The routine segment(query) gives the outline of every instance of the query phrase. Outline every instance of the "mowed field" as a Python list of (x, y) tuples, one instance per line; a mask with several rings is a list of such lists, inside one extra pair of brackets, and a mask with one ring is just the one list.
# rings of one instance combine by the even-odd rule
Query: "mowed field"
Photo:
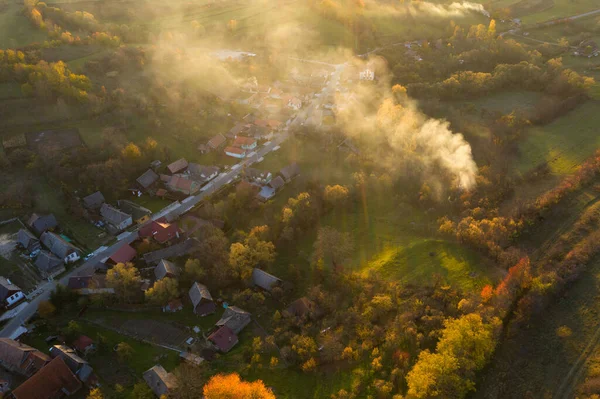
[[(568, 17), (577, 15), (598, 9), (600, 8), (600, 4), (595, 0), (542, 0), (543, 6), (544, 9), (538, 12), (520, 16), (524, 24), (533, 24), (550, 20)], [(539, 0), (524, 0), (523, 2), (531, 1), (532, 2), (539, 2)]]
[(566, 115), (545, 126), (533, 127), (528, 130), (524, 141), (520, 146), (519, 162), (517, 166), (518, 171), (523, 173), (547, 161), (552, 172), (560, 175), (572, 173), (583, 161), (594, 153), (600, 146), (600, 135), (598, 129), (600, 121), (600, 101), (592, 100), (580, 106)]

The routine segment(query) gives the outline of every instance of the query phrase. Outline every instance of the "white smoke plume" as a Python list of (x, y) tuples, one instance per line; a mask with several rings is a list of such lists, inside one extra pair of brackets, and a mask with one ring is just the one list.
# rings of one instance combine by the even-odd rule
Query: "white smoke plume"
[[(387, 11), (396, 14), (409, 14), (413, 16), (425, 15), (443, 18), (462, 17), (471, 12), (479, 13), (489, 18), (491, 17), (490, 13), (484, 8), (482, 4), (470, 2), (454, 2), (448, 5), (431, 3), (426, 1), (412, 2), (404, 3), (404, 7), (396, 8)], [(378, 6), (374, 3), (370, 3), (369, 6), (377, 8)]]
[[(382, 76), (378, 84), (365, 84), (358, 86), (352, 97), (352, 101), (347, 101), (347, 95), (339, 96), (343, 111), (338, 113), (337, 122), (340, 129), (343, 133), (361, 143), (362, 147), (369, 149), (376, 160), (397, 175), (416, 176), (427, 182), (440, 194), (450, 181), (459, 188), (467, 190), (475, 186), (478, 168), (473, 158), (470, 144), (465, 139), (462, 134), (453, 133), (448, 122), (431, 118), (422, 113), (418, 108), (416, 102), (410, 99), (404, 94), (392, 93), (389, 89), (389, 82)], [(380, 66), (377, 73), (384, 74)], [(370, 67), (374, 66), (371, 59)]]

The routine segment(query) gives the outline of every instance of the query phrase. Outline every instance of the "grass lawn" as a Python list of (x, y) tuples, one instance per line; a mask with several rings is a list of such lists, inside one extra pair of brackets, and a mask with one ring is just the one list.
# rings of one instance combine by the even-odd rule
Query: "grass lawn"
[(397, 280), (407, 284), (420, 285), (427, 281), (432, 281), (433, 276), (437, 275), (454, 287), (466, 292), (479, 291), (485, 284), (492, 284), (501, 278), (501, 272), (475, 252), (457, 244), (441, 240), (429, 239), (424, 239), (413, 242), (407, 246), (390, 247), (382, 251), (369, 262), (365, 271), (376, 271), (390, 279)]
[(547, 162), (553, 173), (561, 175), (572, 173), (583, 161), (594, 153), (600, 146), (600, 136), (598, 132), (598, 122), (600, 122), (600, 101), (589, 101), (566, 115), (545, 126), (532, 128), (527, 131), (525, 139), (520, 148), (520, 158), (516, 168), (521, 174), (542, 163)]
[[(497, 350), (491, 366), (484, 375), (475, 398), (527, 397), (527, 392), (536, 392), (535, 397), (552, 397), (571, 368), (598, 328), (598, 319), (600, 315), (600, 259), (596, 259), (580, 277), (578, 281), (570, 287), (565, 295), (544, 312), (543, 316), (524, 330), (509, 339)], [(562, 326), (566, 326), (572, 330), (572, 336), (565, 338), (559, 337), (555, 331)]]
[(475, 105), (475, 107), (481, 110), (484, 109), (490, 112), (498, 112), (504, 114), (508, 114), (514, 111), (517, 113), (527, 113), (531, 111), (542, 98), (542, 94), (537, 92), (521, 91), (508, 91), (491, 94), (473, 102), (465, 102), (466, 104), (471, 103)]
[(19, 221), (12, 222), (0, 225), (0, 275), (8, 278), (23, 290), (27, 292), (33, 289), (41, 279), (34, 267), (29, 264), (27, 260), (21, 257), (19, 249), (14, 249), (16, 244), (16, 234), (23, 226)]
[(36, 42), (42, 42), (48, 39), (45, 32), (34, 27), (28, 19), (22, 12), (22, 2), (11, 1), (6, 3), (6, 6), (0, 6), (0, 48), (18, 48)]
[(136, 197), (129, 200), (136, 203), (150, 210), (154, 213), (159, 211), (173, 202), (171, 201), (157, 197), (152, 197), (144, 193), (141, 197)]
[(0, 100), (2, 100), (12, 98), (18, 98), (22, 97), (21, 86), (17, 83), (0, 83)]

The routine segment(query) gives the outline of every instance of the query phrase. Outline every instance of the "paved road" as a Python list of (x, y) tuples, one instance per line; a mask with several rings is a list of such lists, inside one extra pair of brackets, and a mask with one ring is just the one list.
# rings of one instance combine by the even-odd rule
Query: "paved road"
[[(282, 144), (290, 137), (290, 128), (303, 124), (321, 107), (323, 99), (334, 92), (346, 64), (336, 65), (334, 74), (330, 76), (329, 82), (322, 92), (321, 96), (312, 100), (309, 106), (299, 111), (297, 115), (280, 134), (276, 135), (268, 144), (257, 147), (256, 154), (241, 161), (238, 166), (218, 176), (209, 184), (209, 188), (181, 202), (179, 206), (170, 205), (164, 209), (181, 215), (187, 212), (207, 197), (233, 181), (241, 172), (244, 167), (250, 166)], [(121, 238), (121, 240), (95, 255), (91, 258), (65, 275), (59, 280), (46, 282), (36, 290), (42, 293), (29, 301), (29, 305), (22, 310), (18, 315), (7, 323), (0, 332), (0, 337), (10, 337), (17, 331), (20, 326), (34, 315), (37, 310), (39, 303), (48, 299), (52, 290), (56, 288), (57, 282), (65, 286), (71, 276), (89, 275), (93, 272), (94, 266), (100, 261), (113, 255), (123, 244), (132, 242), (139, 237), (137, 229)], [(303, 60), (303, 61), (321, 64), (326, 64), (319, 61)], [(154, 218), (161, 216), (164, 212), (156, 212)]]

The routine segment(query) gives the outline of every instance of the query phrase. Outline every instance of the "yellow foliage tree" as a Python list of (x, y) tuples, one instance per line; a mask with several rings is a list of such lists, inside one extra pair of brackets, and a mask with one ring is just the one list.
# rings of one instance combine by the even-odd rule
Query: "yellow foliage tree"
[(206, 399), (276, 399), (275, 395), (267, 388), (261, 380), (250, 382), (243, 381), (236, 372), (232, 374), (219, 374), (212, 377), (203, 388), (203, 394)]

